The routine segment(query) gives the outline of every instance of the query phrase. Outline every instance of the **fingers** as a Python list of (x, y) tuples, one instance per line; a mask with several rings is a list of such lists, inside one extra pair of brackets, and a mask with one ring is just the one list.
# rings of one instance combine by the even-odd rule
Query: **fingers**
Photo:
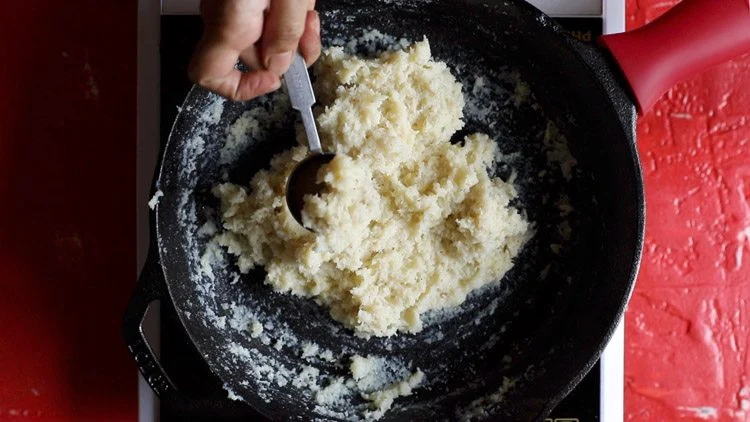
[(264, 19), (264, 11), (268, 6), (270, 0), (202, 0), (201, 5), (201, 12), (204, 23), (206, 37), (214, 38), (234, 49), (240, 51), (256, 43), (262, 35)]
[(307, 12), (307, 16), (305, 30), (299, 42), (299, 50), (309, 67), (311, 65), (317, 60), (320, 55), (321, 50), (320, 27), (320, 21), (318, 13), (313, 10)]
[(279, 76), (271, 72), (263, 70), (263, 71), (244, 72), (235, 71), (235, 76), (239, 76), (238, 82), (233, 81), (227, 84), (227, 91), (230, 92), (233, 88), (234, 94), (230, 98), (236, 101), (245, 101), (274, 91), (280, 88), (281, 82)]
[(314, 2), (307, 0), (273, 0), (264, 23), (264, 28), (262, 38), (262, 48), (264, 64), (266, 69), (279, 75), (283, 74), (287, 70), (298, 47), (300, 39), (305, 31), (308, 12), (314, 7)]
[[(290, 66), (295, 51), (299, 50), (309, 66), (319, 57), (321, 48), (319, 15), (314, 10), (315, 0), (203, 0), (200, 4), (205, 25), (205, 31), (191, 62), (188, 73), (193, 82), (218, 94), (234, 100), (247, 100), (270, 92), (280, 87), (281, 83), (279, 78)], [(244, 74), (234, 68), (238, 59), (252, 70)]]
[(253, 70), (261, 70), (266, 67), (262, 65), (259, 55), (257, 46), (251, 46), (242, 51), (239, 56), (240, 61), (250, 69)]
[(193, 82), (209, 90), (227, 98), (237, 101), (242, 101), (251, 99), (278, 89), (281, 84), (279, 77), (275, 73), (263, 70), (257, 70), (245, 73), (241, 72), (234, 67), (238, 57), (238, 53), (224, 44), (205, 37), (201, 41), (190, 65), (188, 73)]

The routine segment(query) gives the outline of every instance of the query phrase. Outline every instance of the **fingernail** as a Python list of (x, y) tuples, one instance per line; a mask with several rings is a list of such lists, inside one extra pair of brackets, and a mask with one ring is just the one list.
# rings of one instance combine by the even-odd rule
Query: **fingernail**
[(274, 90), (276, 90), (280, 88), (282, 83), (280, 79), (278, 79), (273, 83), (272, 88)]
[(273, 54), (267, 59), (267, 69), (281, 76), (289, 67), (291, 63), (293, 54), (290, 50), (286, 52)]

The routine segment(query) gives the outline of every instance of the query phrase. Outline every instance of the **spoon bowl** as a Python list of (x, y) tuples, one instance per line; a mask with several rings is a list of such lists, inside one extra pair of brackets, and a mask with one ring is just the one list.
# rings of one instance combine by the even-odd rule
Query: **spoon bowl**
[(317, 181), (317, 175), (322, 166), (330, 162), (336, 155), (332, 153), (319, 153), (310, 155), (300, 162), (290, 175), (287, 181), (286, 188), (286, 200), (289, 211), (298, 223), (304, 227), (302, 216), (302, 210), (304, 206), (304, 198), (308, 195), (316, 195), (320, 193), (324, 185)]

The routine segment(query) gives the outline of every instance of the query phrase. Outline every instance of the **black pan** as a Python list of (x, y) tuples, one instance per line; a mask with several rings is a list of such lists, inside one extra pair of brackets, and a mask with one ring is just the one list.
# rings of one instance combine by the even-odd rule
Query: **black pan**
[[(231, 257), (212, 267), (212, 277), (201, 271), (201, 258), (209, 237), (197, 234), (201, 225), (216, 218), (217, 202), (208, 191), (223, 178), (244, 185), (256, 171), (267, 166), (272, 155), (293, 145), (295, 112), (285, 112), (287, 122), (257, 134), (235, 160), (223, 161), (220, 150), (228, 128), (244, 111), (270, 107), (272, 96), (245, 103), (224, 103), (220, 119), (208, 123), (202, 116), (218, 99), (200, 88), (192, 88), (174, 124), (156, 185), (163, 193), (155, 212), (155, 235), (158, 239), (127, 311), (123, 327), (126, 341), (148, 383), (161, 397), (180, 399), (179, 389), (169, 379), (143, 337), (140, 325), (149, 304), (155, 300), (171, 300), (190, 339), (228, 391), (271, 419), (337, 419), (316, 409), (311, 392), (288, 384), (281, 386), (258, 369), (261, 362), (295, 368), (303, 364), (298, 347), (274, 348), (249, 334), (247, 313), (262, 321), (272, 318), (278, 326), (266, 331), (271, 338), (283, 331), (336, 352), (389, 355), (425, 372), (426, 382), (410, 396), (398, 399), (384, 420), (451, 420), (467, 414), (494, 420), (541, 420), (583, 377), (598, 358), (621, 317), (632, 290), (640, 258), (644, 227), (644, 202), (641, 172), (634, 140), (636, 110), (618, 73), (612, 70), (607, 55), (574, 40), (542, 13), (522, 1), (501, 1), (486, 5), (470, 1), (367, 1), (329, 0), (319, 3), (325, 45), (360, 36), (365, 28), (416, 41), (428, 36), (435, 58), (446, 61), (464, 85), (468, 102), (498, 105), (480, 112), (468, 112), (464, 133), (482, 131), (491, 135), (507, 158), (496, 172), (503, 180), (513, 177), (520, 193), (516, 204), (535, 225), (536, 234), (522, 250), (513, 268), (498, 285), (470, 297), (450, 318), (437, 318), (419, 334), (364, 340), (343, 328), (313, 301), (274, 293), (264, 283), (262, 269), (239, 276)], [(344, 362), (320, 362), (319, 368), (323, 376), (348, 375)], [(471, 90), (478, 74), (496, 89), (490, 100)], [(576, 162), (572, 167), (549, 156), (568, 150)], [(532, 96), (527, 102), (517, 87), (517, 78), (527, 83)], [(543, 139), (558, 128), (557, 145)], [(364, 408), (364, 401), (354, 397), (346, 405)]]

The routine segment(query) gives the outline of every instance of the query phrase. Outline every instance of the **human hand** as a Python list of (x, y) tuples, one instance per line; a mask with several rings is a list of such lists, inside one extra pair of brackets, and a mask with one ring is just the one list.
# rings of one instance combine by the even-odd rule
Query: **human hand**
[[(190, 63), (188, 74), (193, 82), (224, 97), (237, 101), (248, 100), (278, 89), (281, 85), (280, 76), (288, 69), (295, 51), (299, 50), (309, 66), (320, 56), (320, 23), (318, 15), (314, 8), (316, 0), (201, 0), (201, 13), (204, 23), (204, 32)], [(234, 67), (238, 60), (249, 68), (249, 72), (241, 72)]]

